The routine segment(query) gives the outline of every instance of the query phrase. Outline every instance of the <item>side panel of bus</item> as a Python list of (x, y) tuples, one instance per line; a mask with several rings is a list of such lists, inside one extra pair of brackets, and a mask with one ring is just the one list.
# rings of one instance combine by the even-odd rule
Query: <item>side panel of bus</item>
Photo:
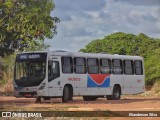
[[(127, 60), (126, 64), (127, 63), (128, 64), (132, 62), (133, 62), (133, 66), (129, 67), (126, 67), (124, 64), (124, 80), (122, 94), (137, 94), (143, 92), (144, 92), (144, 73), (143, 64), (143, 60)], [(125, 70), (126, 68), (126, 72)]]
[[(79, 95), (84, 96), (82, 95), (86, 96), (84, 95), (88, 96), (87, 95), (99, 96), (104, 95), (111, 94), (110, 83), (110, 75), (96, 74), (85, 74), (87, 75), (74, 74), (74, 77), (80, 78), (80, 80), (79, 81), (75, 81), (74, 84), (74, 95)], [(102, 83), (98, 83), (100, 82), (101, 79), (102, 81)]]
[[(76, 57), (75, 56), (74, 61), (75, 70), (73, 76), (74, 74), (74, 80), (75, 78), (74, 85), (74, 95), (89, 96), (101, 96), (109, 94), (111, 94), (110, 83), (110, 74), (108, 73), (102, 73), (98, 70), (100, 70), (100, 64), (99, 66), (100, 61), (100, 57), (98, 60), (98, 58), (90, 57), (86, 58), (82, 57)], [(83, 64), (84, 60), (86, 64), (86, 65)], [(86, 68), (88, 70), (83, 70)]]
[[(131, 69), (129, 65), (123, 68), (123, 67), (122, 62), (124, 62), (124, 60), (118, 59), (112, 59), (112, 64), (114, 63), (112, 70), (110, 74), (103, 74), (99, 73), (93, 74), (88, 73), (88, 71), (85, 73), (79, 74), (80, 71), (76, 71), (76, 67), (75, 62), (73, 58), (71, 57), (55, 56), (53, 57), (57, 59), (52, 60), (59, 63), (59, 68), (60, 76), (48, 82), (48, 90), (49, 96), (56, 97), (60, 96), (59, 97), (63, 96), (63, 89), (65, 85), (71, 85), (73, 89), (73, 95), (76, 96), (94, 95), (96, 96), (107, 95), (111, 95), (113, 90), (114, 85), (119, 85), (121, 90), (121, 94), (135, 94), (139, 93), (144, 92), (144, 73), (142, 65), (143, 61), (139, 62), (140, 60), (136, 60), (139, 61), (136, 63), (133, 62), (137, 61), (131, 60), (124, 63), (123, 64), (131, 64), (132, 62), (136, 65), (136, 67), (132, 66), (133, 70), (131, 72), (130, 68)], [(69, 60), (69, 58), (73, 65), (69, 70), (67, 66), (69, 64), (67, 63), (63, 63), (63, 59), (65, 59), (65, 62)], [(66, 64), (67, 69), (63, 68)], [(79, 65), (77, 68), (80, 68), (81, 71), (81, 68)], [(142, 67), (140, 69), (139, 65), (140, 66)], [(133, 72), (137, 72), (136, 74)], [(87, 65), (86, 68), (88, 67)]]
[(144, 92), (144, 87), (145, 89), (144, 84), (144, 76), (142, 75), (134, 76), (128, 75), (124, 75), (124, 84), (122, 92), (122, 94), (136, 94)]
[(49, 96), (52, 97), (62, 97), (63, 95), (63, 90), (65, 85), (71, 85), (73, 88), (74, 84), (74, 81), (73, 81), (69, 79), (73, 78), (73, 73), (66, 73), (64, 74), (63, 72), (68, 70), (66, 69), (67, 70), (62, 70), (62, 57), (60, 56), (54, 56), (49, 58), (53, 58), (52, 62), (53, 61), (54, 62), (58, 62), (59, 66), (59, 77), (56, 78), (50, 81), (49, 80), (48, 86)]

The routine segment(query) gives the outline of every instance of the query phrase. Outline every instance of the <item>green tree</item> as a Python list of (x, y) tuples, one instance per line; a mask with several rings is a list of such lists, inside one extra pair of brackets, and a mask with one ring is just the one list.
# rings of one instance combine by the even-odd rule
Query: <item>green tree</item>
[(145, 70), (146, 84), (153, 84), (156, 80), (160, 80), (160, 39), (151, 38), (146, 35), (142, 33), (141, 33), (138, 35), (131, 34), (127, 34), (122, 32), (118, 32), (104, 37), (103, 39), (99, 40), (94, 40), (90, 43), (84, 48), (80, 50), (81, 52), (96, 53), (104, 52), (105, 53), (120, 54), (133, 55), (137, 55), (142, 56), (144, 57), (145, 65)]
[(45, 47), (44, 43), (44, 39), (46, 38), (51, 39), (54, 35), (56, 32), (56, 23), (60, 20), (56, 17), (51, 17), (50, 15), (52, 10), (54, 10), (55, 6), (53, 0), (7, 0), (5, 1), (1, 0), (4, 2), (0, 2), (0, 56), (4, 57), (6, 55), (11, 54), (16, 50), (18, 50), (23, 51), (28, 49), (30, 50), (34, 50), (40, 47)]

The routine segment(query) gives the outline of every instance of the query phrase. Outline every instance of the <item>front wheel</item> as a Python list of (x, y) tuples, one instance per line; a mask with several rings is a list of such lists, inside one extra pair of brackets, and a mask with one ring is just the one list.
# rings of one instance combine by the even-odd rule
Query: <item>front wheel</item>
[(62, 102), (68, 102), (70, 98), (69, 92), (69, 88), (66, 86), (65, 85), (63, 92)]

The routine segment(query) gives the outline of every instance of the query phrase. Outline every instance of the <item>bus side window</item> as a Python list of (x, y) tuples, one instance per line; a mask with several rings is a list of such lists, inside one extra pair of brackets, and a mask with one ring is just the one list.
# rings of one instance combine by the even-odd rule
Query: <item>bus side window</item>
[(99, 63), (98, 59), (94, 58), (88, 58), (87, 64), (88, 66), (88, 73), (91, 74), (99, 74)]
[(134, 65), (132, 60), (124, 60), (124, 74), (129, 75), (133, 75), (134, 73)]
[(134, 61), (135, 69), (135, 74), (138, 75), (143, 75), (143, 71), (142, 62), (143, 61), (137, 60)]
[(122, 60), (117, 59), (113, 59), (115, 60), (112, 60), (112, 73), (115, 74), (123, 74), (122, 64)]
[(48, 68), (48, 78), (49, 82), (54, 79), (55, 79), (60, 76), (59, 63), (58, 61), (54, 61), (53, 63), (53, 61), (49, 61)]
[(62, 59), (62, 72), (65, 73), (73, 73), (73, 66), (72, 57), (62, 57), (61, 61)]
[(100, 72), (103, 74), (110, 74), (111, 72), (111, 60), (109, 59), (100, 59)]
[(75, 60), (74, 61), (75, 69), (74, 68), (75, 73), (80, 74), (85, 74), (86, 72), (86, 59), (84, 58), (78, 57), (73, 59)]

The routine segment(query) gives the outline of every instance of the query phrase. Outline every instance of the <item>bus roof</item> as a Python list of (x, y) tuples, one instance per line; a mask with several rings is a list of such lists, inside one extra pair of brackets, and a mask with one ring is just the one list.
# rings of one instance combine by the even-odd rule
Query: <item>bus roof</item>
[(121, 59), (138, 59), (142, 60), (144, 58), (140, 56), (135, 56), (125, 55), (111, 54), (97, 53), (88, 53), (76, 52), (72, 52), (58, 51), (51, 51), (50, 50), (49, 55), (54, 56), (66, 56), (79, 57), (83, 57), (94, 58), (98, 58), (96, 57), (101, 58), (106, 58)]
[(20, 53), (18, 54), (31, 53), (48, 53), (50, 57), (51, 56), (66, 56), (70, 57), (68, 56), (72, 57), (70, 56), (75, 57), (80, 57), (95, 58), (105, 58), (120, 59), (137, 59), (141, 60), (144, 58), (140, 56), (123, 55), (114, 54), (102, 53), (89, 53), (75, 52), (61, 51), (61, 50), (59, 51), (47, 51), (49, 52), (45, 51), (41, 51), (27, 52)]

